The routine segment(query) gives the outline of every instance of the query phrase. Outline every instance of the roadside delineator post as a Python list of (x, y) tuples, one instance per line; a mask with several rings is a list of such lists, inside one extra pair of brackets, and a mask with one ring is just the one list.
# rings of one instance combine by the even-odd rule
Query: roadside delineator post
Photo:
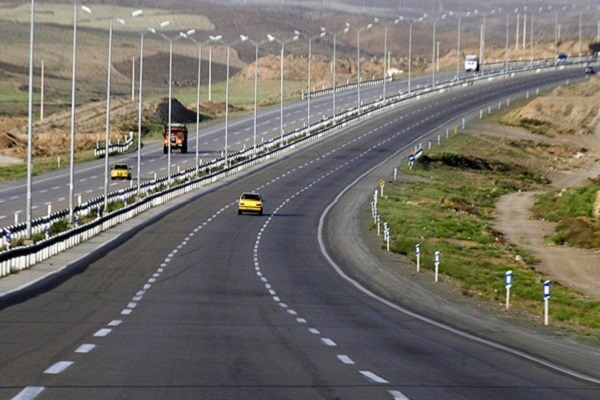
[(546, 327), (549, 323), (549, 308), (550, 288), (551, 282), (550, 280), (546, 280), (543, 285), (543, 289), (544, 311), (544, 324)]
[(398, 180), (397, 179), (397, 168), (394, 168), (394, 181)]
[(381, 181), (380, 179), (380, 195), (383, 199), (384, 192), (385, 182), (386, 181), (382, 179)]
[(377, 220), (377, 236), (380, 236), (380, 217), (378, 214), (376, 218)]
[(416, 244), (415, 246), (415, 250), (417, 266), (417, 272), (421, 271), (420, 270), (420, 244)]
[(508, 310), (510, 306), (510, 291), (512, 284), (513, 277), (513, 273), (511, 269), (505, 273), (505, 277), (506, 297), (506, 309)]
[(439, 251), (435, 251), (434, 261), (435, 265), (435, 282), (438, 282), (439, 272), (440, 257), (440, 253)]

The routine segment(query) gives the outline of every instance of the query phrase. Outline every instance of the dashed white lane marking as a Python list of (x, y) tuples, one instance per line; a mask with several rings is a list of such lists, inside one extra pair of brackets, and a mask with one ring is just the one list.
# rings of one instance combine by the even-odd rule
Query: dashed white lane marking
[(336, 347), (337, 345), (334, 341), (328, 338), (321, 338), (321, 341), (326, 345), (332, 347)]
[(373, 382), (378, 383), (384, 384), (389, 382), (383, 378), (373, 373), (373, 372), (361, 370), (360, 373), (369, 380)]
[(108, 334), (113, 330), (108, 328), (104, 328), (99, 330), (92, 336), (97, 337), (104, 337), (108, 335)]
[(307, 323), (307, 320), (303, 318), (297, 318), (296, 320), (298, 323), (305, 324)]
[(55, 186), (51, 188), (53, 189), (51, 190), (56, 190), (60, 189), (60, 186)]
[(350, 356), (345, 355), (338, 355), (337, 358), (343, 363), (347, 365), (352, 365), (356, 363), (349, 357)]
[(310, 328), (309, 331), (311, 334), (318, 335), (320, 334), (319, 330), (318, 330), (314, 328)]
[(45, 388), (41, 386), (30, 386), (26, 387), (14, 397), (10, 400), (31, 400), (38, 396), (38, 395), (42, 393)]
[(97, 346), (93, 344), (82, 344), (82, 345), (78, 347), (75, 351), (75, 353), (78, 353), (83, 354), (88, 353)]
[(121, 315), (130, 315), (132, 311), (131, 309), (124, 309), (121, 311)]
[(59, 374), (62, 372), (74, 363), (75, 362), (69, 361), (61, 361), (54, 364), (44, 371), (45, 374)]
[(392, 396), (394, 400), (409, 400), (409, 398), (399, 391), (394, 391), (390, 390), (389, 392), (391, 396)]

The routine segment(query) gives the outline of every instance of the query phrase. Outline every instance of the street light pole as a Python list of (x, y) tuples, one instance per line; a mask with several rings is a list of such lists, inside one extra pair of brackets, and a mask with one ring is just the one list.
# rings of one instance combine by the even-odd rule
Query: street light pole
[[(169, 42), (169, 78), (168, 101), (168, 123), (167, 127), (168, 131), (167, 140), (168, 144), (167, 145), (167, 187), (170, 187), (171, 181), (171, 157), (172, 149), (171, 140), (172, 118), (172, 69), (173, 47), (173, 43), (178, 40), (183, 38), (187, 38), (187, 34), (180, 32), (178, 36), (171, 37), (165, 36), (162, 32), (158, 32), (159, 35)], [(166, 26), (170, 23), (167, 21), (161, 24), (161, 28)], [(192, 31), (187, 31), (192, 33)]]
[(312, 47), (312, 40), (319, 38), (323, 38), (326, 34), (325, 28), (321, 28), (321, 33), (317, 35), (310, 37), (305, 34), (298, 31), (294, 31), (295, 35), (304, 37), (308, 42), (308, 67), (307, 90), (307, 122), (306, 124), (308, 129), (310, 127), (311, 109), (311, 81), (312, 83), (311, 74)]
[(75, 123), (76, 101), (76, 65), (77, 22), (78, 10), (77, 0), (73, 0), (73, 35), (72, 58), (72, 74), (71, 97), (71, 109), (70, 132), (70, 160), (69, 171), (70, 175), (69, 180), (69, 211), (68, 222), (73, 224), (74, 218), (74, 163), (75, 141)]
[(360, 56), (360, 35), (363, 30), (367, 30), (372, 28), (373, 24), (371, 23), (365, 26), (361, 27), (356, 27), (352, 26), (348, 23), (346, 23), (346, 28), (353, 28), (357, 33), (357, 106), (359, 113), (362, 108), (360, 92), (361, 80)]
[(27, 237), (30, 239), (32, 235), (31, 221), (32, 217), (31, 213), (32, 209), (31, 199), (32, 191), (32, 139), (32, 131), (33, 117), (32, 113), (33, 105), (33, 63), (34, 41), (35, 6), (35, 0), (31, 0), (30, 23), (30, 43), (29, 56), (28, 107), (28, 125), (27, 170), (27, 183), (26, 206), (26, 214)]
[[(388, 39), (388, 25), (392, 22), (396, 26), (401, 20), (401, 18), (398, 18), (393, 21), (389, 22), (381, 22), (384, 26), (384, 68), (383, 91), (383, 100), (387, 99), (386, 98), (386, 82), (389, 74), (388, 67), (389, 62), (388, 57), (387, 45)], [(380, 23), (380, 19), (376, 18), (374, 20), (375, 23)]]
[(199, 173), (199, 136), (200, 114), (200, 91), (201, 87), (202, 55), (202, 46), (206, 43), (210, 42), (210, 38), (204, 41), (200, 41), (195, 39), (188, 35), (188, 39), (198, 46), (198, 56), (197, 79), (197, 88), (196, 111), (196, 138), (195, 161), (195, 169), (197, 176)]
[(329, 33), (333, 38), (333, 54), (332, 85), (332, 102), (333, 100), (332, 109), (332, 118), (335, 119), (336, 115), (336, 93), (337, 89), (336, 84), (336, 46), (337, 36), (348, 32), (350, 27), (346, 26), (346, 28), (338, 32), (333, 32), (327, 31), (322, 26), (321, 30)]
[[(123, 25), (127, 24), (124, 19), (120, 17), (106, 16), (108, 17), (101, 17), (101, 19), (109, 21), (108, 59), (107, 70), (107, 82), (106, 105), (106, 119), (105, 142), (104, 184), (104, 193), (103, 210), (108, 212), (108, 188), (109, 184), (108, 181), (109, 175), (110, 131), (110, 97), (111, 83), (112, 51), (113, 19)], [(86, 6), (82, 6), (82, 10), (90, 14), (93, 14), (92, 10)], [(132, 17), (142, 15), (141, 9), (132, 13)]]
[(283, 92), (284, 70), (284, 65), (283, 65), (285, 45), (290, 42), (298, 40), (299, 36), (297, 35), (290, 39), (282, 41), (272, 35), (268, 34), (267, 37), (269, 42), (275, 41), (279, 43), (281, 47), (280, 58), (280, 147), (284, 146), (283, 145), (283, 132), (284, 134), (283, 125)]

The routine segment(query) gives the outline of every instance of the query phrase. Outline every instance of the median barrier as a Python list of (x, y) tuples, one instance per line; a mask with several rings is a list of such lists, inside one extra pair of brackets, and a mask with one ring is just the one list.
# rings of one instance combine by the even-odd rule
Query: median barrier
[[(119, 209), (100, 216), (94, 220), (35, 243), (10, 249), (0, 252), (0, 277), (29, 267), (95, 236), (104, 231), (145, 211), (198, 188), (218, 181), (226, 177), (243, 171), (253, 166), (279, 156), (297, 148), (300, 144), (314, 141), (333, 131), (344, 128), (349, 123), (367, 118), (374, 113), (381, 113), (410, 101), (416, 101), (426, 96), (431, 96), (449, 88), (460, 87), (465, 83), (473, 83), (482, 79), (486, 80), (506, 76), (502, 72), (491, 75), (469, 77), (461, 81), (453, 81), (433, 86), (425, 86), (409, 93), (400, 93), (388, 96), (384, 101), (380, 99), (345, 111), (344, 113), (329, 117), (305, 127), (298, 128), (284, 134), (284, 142), (289, 142), (282, 146), (278, 136), (257, 145), (256, 155), (253, 148), (231, 152), (227, 164), (223, 157), (199, 165), (199, 170), (204, 171), (206, 175), (196, 176), (196, 165), (171, 176), (173, 182), (181, 181), (178, 185), (160, 190), (161, 186), (167, 184), (167, 176), (140, 185), (140, 192), (145, 196)], [(63, 220), (69, 215), (67, 208), (42, 217), (32, 220), (32, 234), (41, 233), (47, 225)], [(89, 215), (104, 202), (104, 196), (97, 196), (75, 207), (74, 212), (80, 215)], [(137, 186), (110, 192), (107, 200), (127, 198), (137, 193)], [(16, 225), (5, 227), (3, 231), (10, 230), (13, 241), (24, 238), (27, 224), (21, 223)], [(223, 168), (216, 172), (210, 172), (216, 168)], [(525, 73), (533, 70), (527, 69)]]

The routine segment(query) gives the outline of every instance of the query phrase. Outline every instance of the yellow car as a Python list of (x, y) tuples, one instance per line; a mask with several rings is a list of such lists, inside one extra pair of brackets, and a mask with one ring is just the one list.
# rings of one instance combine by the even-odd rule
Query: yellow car
[(238, 203), (238, 215), (240, 215), (244, 212), (254, 212), (259, 214), (257, 215), (263, 215), (263, 205), (264, 201), (259, 193), (244, 192), (239, 198)]
[(125, 163), (117, 163), (112, 167), (111, 172), (111, 178), (112, 180), (117, 179), (125, 179), (130, 180), (132, 179), (132, 175), (131, 168)]

